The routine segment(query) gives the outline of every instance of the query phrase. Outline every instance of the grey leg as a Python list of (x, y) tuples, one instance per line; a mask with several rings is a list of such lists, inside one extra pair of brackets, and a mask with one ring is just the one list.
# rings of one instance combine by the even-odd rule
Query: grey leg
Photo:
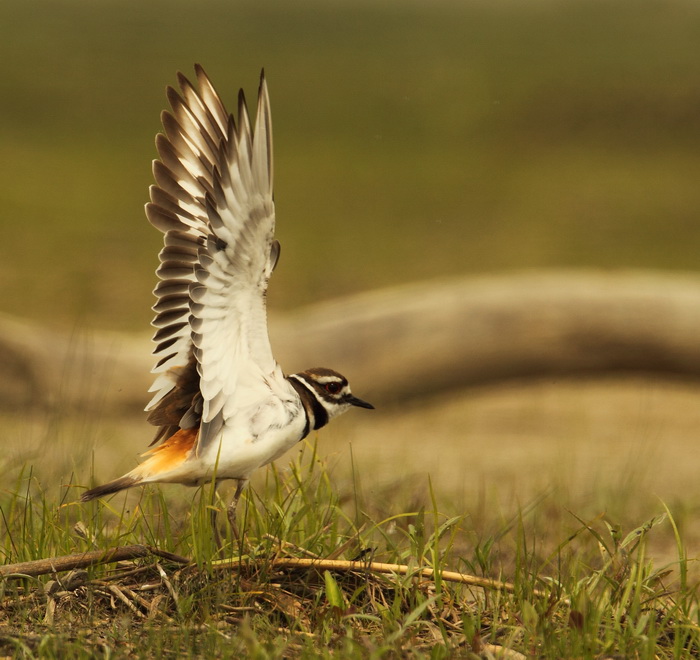
[(236, 521), (236, 513), (238, 502), (243, 491), (248, 482), (248, 479), (241, 479), (237, 481), (236, 491), (227, 509), (227, 516), (234, 536), (237, 541), (240, 541), (240, 538)]
[(219, 483), (218, 481), (214, 486), (214, 501), (211, 502), (210, 518), (210, 522), (213, 534), (214, 540), (219, 551), (223, 545), (222, 540), (217, 523), (217, 511), (215, 507), (216, 493)]
[(210, 517), (211, 525), (213, 533), (214, 540), (216, 545), (219, 550), (222, 548), (222, 539), (218, 528), (217, 521), (217, 513), (216, 509), (212, 507), (210, 513)]

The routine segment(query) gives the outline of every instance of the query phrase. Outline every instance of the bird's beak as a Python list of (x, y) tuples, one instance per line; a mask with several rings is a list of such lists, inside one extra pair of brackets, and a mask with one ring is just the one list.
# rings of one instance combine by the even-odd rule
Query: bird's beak
[(349, 396), (346, 400), (346, 402), (354, 406), (369, 409), (374, 409), (375, 407), (371, 404), (357, 397), (353, 396)]

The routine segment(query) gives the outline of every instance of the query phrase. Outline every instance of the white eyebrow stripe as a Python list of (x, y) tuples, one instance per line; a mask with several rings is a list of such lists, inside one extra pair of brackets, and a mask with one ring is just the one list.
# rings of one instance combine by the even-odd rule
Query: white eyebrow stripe
[(327, 384), (332, 382), (341, 383), (343, 382), (340, 378), (333, 376), (322, 376), (320, 377), (315, 377), (315, 381), (321, 384)]

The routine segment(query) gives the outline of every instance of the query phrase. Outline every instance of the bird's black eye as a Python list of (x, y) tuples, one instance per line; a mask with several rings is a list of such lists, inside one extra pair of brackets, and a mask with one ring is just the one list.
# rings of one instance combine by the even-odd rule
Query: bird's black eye
[(342, 384), (337, 381), (331, 381), (324, 384), (324, 387), (329, 394), (335, 395), (340, 392), (342, 388)]

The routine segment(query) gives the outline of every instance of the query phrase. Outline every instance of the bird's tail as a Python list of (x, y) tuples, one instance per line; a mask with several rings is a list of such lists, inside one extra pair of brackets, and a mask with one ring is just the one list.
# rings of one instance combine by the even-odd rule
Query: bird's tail
[(89, 490), (82, 494), (80, 501), (85, 502), (117, 492), (147, 482), (168, 481), (167, 475), (182, 464), (190, 455), (196, 442), (198, 434), (198, 429), (180, 429), (172, 436), (161, 444), (148, 450), (143, 456), (148, 456), (147, 460), (125, 475), (108, 483)]
[(85, 502), (114, 493), (139, 484), (141, 482), (130, 473), (101, 486), (98, 486), (83, 493), (80, 499), (81, 502)]

